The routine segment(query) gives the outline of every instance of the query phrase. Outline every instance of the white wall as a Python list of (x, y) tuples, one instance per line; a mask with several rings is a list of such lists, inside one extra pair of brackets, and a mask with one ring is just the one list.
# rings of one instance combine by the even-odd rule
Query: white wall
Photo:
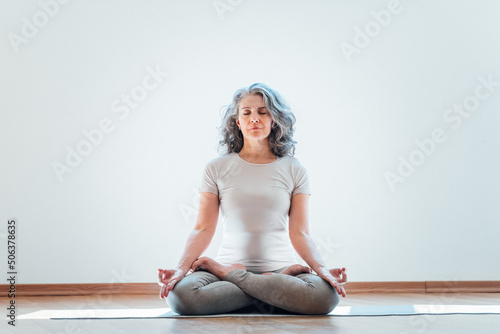
[[(0, 86), (0, 208), (2, 253), (5, 249), (7, 218), (18, 219), (19, 283), (156, 282), (156, 268), (175, 266), (195, 220), (197, 201), (196, 189), (205, 163), (216, 156), (220, 108), (229, 103), (235, 89), (261, 81), (279, 90), (289, 101), (296, 115), (297, 158), (308, 168), (311, 179), (310, 221), (312, 232), (329, 266), (347, 266), (350, 281), (500, 280), (500, 208), (500, 139), (497, 131), (500, 124), (500, 30), (498, 1), (402, 1), (398, 4), (388, 1), (209, 1), (73, 1), (55, 6), (53, 0), (2, 2), (0, 13), (1, 42)], [(58, 178), (52, 166), (55, 162), (66, 165), (67, 150), (85, 146), (83, 130), (97, 129), (102, 122), (108, 131), (75, 168)], [(398, 174), (399, 156), (419, 165), (391, 187), (385, 176), (388, 171)], [(120, 102), (121, 94), (140, 93), (144, 78), (150, 89), (134, 109)], [(372, 13), (392, 9), (391, 19), (380, 14), (385, 26), (378, 26)], [(471, 111), (467, 117), (446, 110), (465, 103)], [(367, 43), (355, 29), (376, 29)], [(441, 143), (429, 145), (429, 137), (441, 128)], [(215, 257), (220, 235), (220, 229), (207, 254)], [(169, 73), (151, 81), (146, 77), (155, 69)], [(429, 155), (420, 152), (415, 140), (426, 141)], [(347, 44), (361, 46), (350, 56), (343, 52)], [(488, 91), (480, 81), (489, 77), (496, 83)], [(45, 4), (52, 16), (42, 13), (41, 2)]]

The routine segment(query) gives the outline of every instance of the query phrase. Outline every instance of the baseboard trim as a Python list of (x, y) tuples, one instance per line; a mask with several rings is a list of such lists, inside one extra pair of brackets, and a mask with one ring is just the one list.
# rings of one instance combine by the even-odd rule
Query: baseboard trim
[(479, 293), (500, 292), (500, 281), (417, 281), (403, 282), (349, 282), (345, 284), (346, 293), (460, 293)]
[(500, 281), (430, 281), (426, 283), (426, 292), (431, 293), (449, 292), (474, 293), (479, 293), (500, 292)]
[(397, 281), (392, 282), (347, 282), (344, 286), (346, 293), (352, 294), (353, 293), (426, 293), (426, 282), (421, 282), (417, 281), (413, 282)]
[[(100, 294), (101, 295), (124, 294), (155, 294), (159, 293), (159, 285), (156, 283), (95, 283), (85, 284), (17, 284), (15, 287), (15, 296), (76, 296)], [(0, 296), (5, 297), (9, 295), (10, 285), (0, 285)]]
[[(349, 282), (344, 285), (345, 289), (348, 294), (362, 293), (483, 293), (500, 292), (500, 281), (396, 281), (394, 282)], [(134, 294), (151, 295), (159, 293), (159, 287), (157, 283), (92, 283), (88, 284), (17, 284), (15, 287), (15, 296), (75, 296), (100, 294), (102, 295), (125, 294)], [(6, 297), (9, 295), (10, 285), (2, 284), (0, 287), (0, 297)]]

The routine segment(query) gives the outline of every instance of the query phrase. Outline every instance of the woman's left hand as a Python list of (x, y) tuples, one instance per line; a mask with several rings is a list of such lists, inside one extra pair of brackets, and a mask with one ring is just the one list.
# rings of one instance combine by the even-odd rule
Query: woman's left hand
[(320, 267), (322, 268), (316, 273), (323, 279), (330, 283), (336, 290), (339, 295), (346, 296), (346, 293), (343, 285), (347, 280), (347, 276), (345, 273), (345, 268), (337, 268), (329, 269), (324, 267)]

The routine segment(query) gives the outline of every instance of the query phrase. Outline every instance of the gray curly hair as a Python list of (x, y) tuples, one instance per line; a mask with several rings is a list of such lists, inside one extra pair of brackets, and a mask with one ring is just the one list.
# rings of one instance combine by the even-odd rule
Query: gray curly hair
[(295, 130), (293, 126), (296, 120), (287, 103), (277, 92), (266, 85), (261, 83), (255, 83), (247, 87), (241, 88), (234, 93), (232, 103), (226, 109), (221, 125), (218, 129), (221, 137), (218, 150), (220, 154), (228, 154), (234, 152), (239, 153), (243, 147), (243, 136), (236, 123), (238, 116), (240, 103), (243, 98), (248, 95), (259, 95), (263, 97), (263, 101), (273, 120), (273, 125), (268, 138), (269, 147), (272, 153), (278, 157), (282, 157), (286, 155), (294, 156), (295, 152), (295, 142), (293, 136)]

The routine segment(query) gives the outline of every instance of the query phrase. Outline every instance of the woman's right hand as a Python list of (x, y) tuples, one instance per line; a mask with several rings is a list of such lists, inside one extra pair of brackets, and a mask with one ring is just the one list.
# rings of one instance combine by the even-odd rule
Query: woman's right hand
[(175, 284), (179, 281), (188, 273), (180, 269), (158, 269), (158, 283), (161, 287), (160, 292), (160, 299), (163, 299), (167, 297), (169, 292), (174, 288)]

